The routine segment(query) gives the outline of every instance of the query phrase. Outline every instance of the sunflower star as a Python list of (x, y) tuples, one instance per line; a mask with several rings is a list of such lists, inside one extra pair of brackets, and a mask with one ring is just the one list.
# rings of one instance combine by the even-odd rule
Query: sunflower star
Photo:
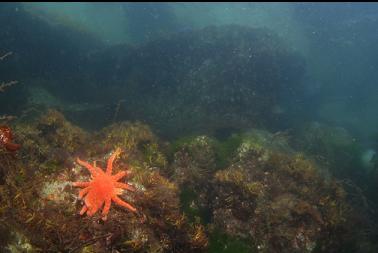
[(77, 158), (77, 163), (82, 166), (88, 169), (92, 176), (92, 180), (88, 182), (73, 182), (73, 186), (85, 188), (79, 191), (79, 199), (84, 198), (84, 205), (80, 212), (80, 216), (87, 212), (87, 216), (93, 216), (104, 203), (104, 205), (102, 212), (103, 219), (105, 220), (111, 205), (111, 201), (113, 201), (117, 204), (126, 208), (133, 212), (136, 212), (136, 208), (125, 202), (118, 197), (123, 191), (122, 188), (131, 191), (135, 190), (132, 186), (124, 183), (118, 182), (120, 179), (127, 175), (127, 171), (121, 171), (114, 175), (112, 175), (113, 162), (122, 151), (118, 148), (110, 157), (107, 162), (107, 167), (105, 172), (94, 164), (93, 166), (88, 163)]

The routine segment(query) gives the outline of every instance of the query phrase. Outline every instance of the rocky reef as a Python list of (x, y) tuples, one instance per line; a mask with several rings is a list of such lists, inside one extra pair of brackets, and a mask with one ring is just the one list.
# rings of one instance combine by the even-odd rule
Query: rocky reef
[(234, 128), (240, 129), (256, 126), (271, 126), (279, 123), (281, 118), (287, 116), (284, 112), (295, 112), (295, 108), (290, 108), (290, 102), (302, 94), (301, 79), (304, 73), (304, 66), (302, 58), (292, 50), (277, 36), (269, 30), (257, 29), (234, 25), (209, 27), (199, 30), (192, 30), (174, 34), (166, 38), (159, 39), (133, 49), (126, 46), (118, 46), (99, 52), (96, 56), (97, 60), (92, 65), (95, 70), (92, 85), (96, 85), (97, 91), (102, 90), (96, 101), (117, 100), (124, 101), (116, 118), (142, 119), (165, 135), (176, 137), (182, 134), (205, 133), (212, 133), (220, 129)]
[(327, 183), (319, 174), (315, 165), (300, 155), (292, 155), (273, 153), (268, 153), (264, 150), (249, 149), (243, 151), (242, 157), (228, 168), (217, 172), (215, 176), (214, 187), (213, 215), (214, 223), (228, 234), (244, 238), (250, 238), (259, 252), (315, 252), (316, 248), (323, 247), (323, 243), (328, 247), (322, 252), (332, 252), (334, 245), (329, 247), (328, 243), (334, 243), (338, 241), (331, 237), (334, 231), (342, 231), (350, 207), (346, 204), (345, 193), (342, 186), (332, 181)]
[[(15, 238), (16, 242), (8, 242), (1, 245), (3, 250), (24, 247), (19, 243), (23, 241), (36, 251), (51, 252), (108, 252), (113, 249), (122, 252), (199, 252), (207, 247), (207, 237), (203, 225), (189, 221), (180, 209), (178, 186), (160, 174), (158, 166), (164, 166), (164, 159), (159, 152), (153, 152), (159, 145), (156, 138), (147, 126), (137, 123), (116, 124), (96, 133), (88, 133), (66, 121), (62, 114), (55, 111), (49, 111), (30, 124), (16, 124), (17, 140), (21, 142), (23, 147), (16, 157), (1, 156), (1, 164), (7, 164), (2, 177), (0, 205), (1, 219), (9, 238)], [(128, 167), (132, 175), (128, 182), (136, 188), (136, 192), (119, 195), (138, 209), (136, 214), (113, 205), (106, 222), (102, 221), (98, 214), (91, 218), (79, 216), (80, 204), (78, 197), (78, 189), (72, 186), (72, 182), (89, 177), (88, 172), (74, 162), (77, 157), (96, 162), (104, 168), (103, 159), (118, 146), (124, 151), (116, 163), (114, 171)], [(22, 236), (26, 240), (19, 240)]]
[[(356, 224), (362, 225), (356, 217), (356, 212), (348, 200), (348, 194), (344, 189), (344, 185), (330, 177), (311, 159), (291, 148), (286, 133), (272, 134), (266, 131), (256, 129), (240, 134), (236, 134), (221, 142), (205, 136), (192, 137), (180, 144), (173, 160), (174, 179), (181, 185), (183, 207), (189, 217), (196, 217), (208, 224), (208, 231), (210, 235), (210, 250), (217, 252), (339, 252), (347, 248), (355, 248), (348, 240), (356, 242), (359, 229)], [(217, 162), (222, 154), (228, 157), (227, 162)], [(240, 251), (226, 251), (227, 246), (233, 245)], [(223, 244), (222, 248), (218, 244), (221, 240)]]
[[(2, 169), (0, 185), (0, 216), (2, 223), (0, 230), (4, 235), (0, 243), (1, 249), (6, 252), (13, 250), (29, 250), (48, 252), (107, 252), (114, 250), (121, 252), (322, 252), (342, 252), (347, 248), (357, 250), (358, 243), (365, 242), (363, 236), (366, 230), (350, 200), (350, 193), (343, 183), (336, 180), (313, 160), (290, 147), (287, 133), (273, 133), (256, 129), (232, 134), (222, 140), (203, 135), (184, 137), (170, 143), (163, 141), (154, 134), (148, 126), (139, 122), (125, 122), (112, 124), (96, 132), (88, 132), (67, 121), (59, 111), (50, 110), (30, 120), (14, 122), (15, 140), (23, 146), (16, 154), (1, 151), (0, 158)], [(135, 213), (113, 203), (105, 222), (98, 211), (93, 217), (78, 214), (83, 204), (78, 197), (79, 190), (71, 182), (88, 181), (89, 172), (75, 161), (78, 157), (100, 168), (105, 168), (107, 158), (119, 147), (122, 151), (113, 166), (114, 174), (127, 169), (131, 174), (126, 180), (136, 191), (123, 191), (119, 197), (137, 209)]]
[(0, 51), (12, 51), (14, 56), (0, 66), (0, 77), (7, 79), (18, 80), (19, 84), (5, 96), (1, 96), (0, 113), (20, 114), (24, 110), (43, 105), (49, 108), (53, 107), (62, 111), (70, 120), (83, 127), (97, 129), (104, 127), (110, 122), (126, 120), (147, 122), (160, 136), (173, 138), (186, 134), (211, 134), (229, 129), (236, 130), (254, 127), (277, 128), (289, 124), (290, 115), (297, 115), (299, 108), (293, 105), (303, 94), (302, 79), (305, 72), (305, 65), (303, 57), (272, 31), (264, 28), (253, 28), (235, 25), (212, 26), (197, 30), (188, 29), (172, 34), (167, 34), (147, 43), (134, 46), (124, 44), (107, 47), (92, 35), (57, 24), (47, 22), (42, 17), (34, 16), (23, 8), (21, 4), (6, 4), (0, 8), (0, 18), (6, 26), (0, 32), (0, 41), (4, 47)]
[[(158, 38), (145, 44), (106, 46), (91, 35), (53, 23), (49, 23), (23, 9), (21, 3), (0, 5), (0, 19), (4, 24), (0, 37), (3, 46), (0, 50), (0, 116), (5, 122), (1, 132), (0, 160), (0, 252), (238, 252), (274, 253), (279, 252), (309, 253), (336, 252), (377, 252), (377, 218), (371, 219), (377, 199), (378, 158), (370, 159), (369, 169), (365, 171), (360, 161), (364, 152), (356, 139), (344, 129), (317, 123), (303, 125), (305, 114), (298, 105), (303, 96), (302, 78), (305, 72), (303, 58), (272, 31), (235, 25), (211, 26), (196, 30), (186, 29), (173, 34), (162, 33)], [(117, 152), (113, 172), (127, 171), (131, 174), (126, 179), (134, 191), (117, 191), (117, 195), (135, 208), (136, 213), (113, 203), (105, 221), (99, 211), (92, 216), (80, 215), (80, 209), (87, 203), (78, 196), (80, 190), (72, 182), (86, 182), (93, 179), (86, 169), (78, 164), (77, 157), (99, 168), (107, 168), (106, 162)], [(294, 121), (301, 122), (293, 129)]]
[(317, 122), (312, 122), (304, 125), (296, 131), (296, 136), (292, 139), (291, 144), (299, 150), (301, 150), (318, 162), (322, 167), (327, 168), (332, 175), (340, 179), (347, 178), (357, 180), (362, 184), (364, 175), (363, 166), (361, 158), (363, 153), (362, 147), (356, 138), (344, 128), (331, 126)]

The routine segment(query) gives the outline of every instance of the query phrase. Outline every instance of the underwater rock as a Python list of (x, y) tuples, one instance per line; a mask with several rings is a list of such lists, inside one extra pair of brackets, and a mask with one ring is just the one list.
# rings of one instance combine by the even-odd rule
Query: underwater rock
[(201, 219), (201, 222), (208, 222), (209, 218), (208, 208), (210, 204), (210, 187), (209, 182), (216, 170), (216, 140), (206, 136), (195, 136), (197, 137), (182, 138), (171, 144), (171, 146), (174, 150), (172, 161), (169, 167), (168, 172), (175, 183), (179, 184), (180, 190), (180, 194), (181, 206), (186, 215), (192, 220)]
[(27, 103), (28, 97), (27, 87), (35, 80), (46, 80), (49, 91), (61, 97), (68, 98), (72, 98), (72, 90), (79, 92), (86, 92), (80, 90), (78, 83), (82, 82), (84, 70), (87, 65), (86, 60), (91, 51), (103, 48), (103, 44), (94, 36), (81, 30), (69, 28), (63, 24), (58, 22), (54, 23), (48, 23), (45, 17), (31, 14), (23, 3), (4, 3), (0, 8), (0, 23), (3, 24), (0, 30), (0, 56), (5, 52), (13, 52), (12, 56), (1, 62), (0, 67), (0, 75), (2, 81), (17, 80), (21, 84), (10, 88), (6, 95), (0, 93), (0, 115), (4, 113), (18, 115), (25, 107)]
[(272, 147), (271, 141), (262, 144), (254, 143), (251, 139), (241, 144), (233, 162), (228, 168), (218, 171), (215, 175), (212, 185), (213, 189), (212, 206), (213, 222), (216, 227), (230, 236), (249, 240), (257, 252), (339, 252), (349, 235), (346, 226), (351, 209), (346, 200), (346, 193), (341, 185), (332, 179), (327, 180), (320, 172), (317, 166), (301, 154), (295, 154), (289, 149), (285, 151), (266, 147), (268, 143)]
[[(198, 30), (191, 30), (171, 35), (134, 48), (127, 46), (117, 46), (101, 51), (95, 55), (93, 62), (88, 61), (91, 81), (86, 91), (78, 96), (90, 97), (92, 101), (101, 101), (105, 104), (114, 104), (114, 101), (124, 101), (119, 109), (117, 119), (143, 120), (166, 136), (175, 137), (181, 134), (213, 133), (222, 129), (237, 128), (236, 130), (259, 126), (272, 127), (283, 122), (284, 112), (278, 114), (272, 108), (291, 108), (284, 105), (302, 94), (301, 78), (304, 72), (304, 63), (301, 57), (287, 46), (279, 37), (267, 29), (257, 29), (235, 25), (213, 26)], [(297, 107), (286, 111), (295, 112)], [(86, 82), (82, 82), (83, 87), (87, 86)]]
[(36, 250), (30, 243), (30, 242), (27, 237), (21, 233), (16, 229), (12, 227), (6, 226), (4, 223), (0, 225), (1, 238), (0, 239), (0, 251), (6, 253), (22, 252), (31, 253), (36, 252)]
[[(189, 221), (180, 209), (178, 186), (160, 174), (158, 166), (163, 165), (165, 160), (158, 147), (157, 139), (147, 126), (139, 123), (123, 123), (110, 126), (97, 133), (88, 133), (66, 121), (63, 115), (55, 111), (50, 111), (28, 126), (15, 124), (20, 134), (20, 142), (24, 147), (22, 157), (16, 161), (6, 175), (6, 181), (0, 188), (0, 215), (5, 224), (18, 230), (26, 237), (34, 249), (46, 252), (95, 252), (108, 252), (113, 249), (122, 252), (200, 252), (207, 247), (207, 238), (204, 227), (198, 223)], [(90, 177), (86, 169), (73, 162), (77, 158), (97, 163), (99, 167), (106, 167), (104, 163), (110, 152), (115, 150), (117, 146), (124, 151), (114, 163), (113, 172), (117, 173), (127, 167), (131, 173), (128, 182), (135, 188), (135, 192), (123, 192), (120, 197), (137, 208), (136, 214), (115, 205), (111, 207), (105, 222), (98, 213), (91, 217), (81, 216), (79, 212), (82, 205), (78, 199), (79, 189), (73, 187), (72, 182), (87, 181)], [(151, 147), (153, 151), (146, 152)]]
[(363, 150), (358, 142), (346, 129), (339, 127), (334, 127), (316, 122), (312, 122), (303, 126), (296, 131), (291, 143), (296, 149), (301, 150), (311, 157), (328, 172), (339, 179), (351, 179), (360, 185), (364, 185), (364, 178), (366, 175), (366, 170), (365, 170), (362, 162)]
[[(212, 185), (208, 183), (213, 179), (216, 172), (221, 169), (225, 169), (237, 159), (242, 158), (250, 149), (260, 150), (264, 149), (270, 151), (293, 152), (288, 143), (286, 133), (280, 133), (272, 134), (267, 131), (256, 129), (251, 129), (245, 132), (232, 134), (228, 138), (220, 140), (203, 135), (184, 137), (175, 141), (171, 144), (172, 160), (168, 170), (170, 177), (180, 186), (182, 207), (185, 212), (190, 218), (195, 219), (199, 218), (204, 222), (210, 222), (211, 215), (208, 208), (211, 206), (213, 192)], [(268, 151), (264, 157), (268, 158)]]
[(88, 146), (88, 142), (89, 134), (83, 130), (67, 121), (63, 114), (55, 110), (48, 110), (44, 112), (41, 112), (38, 118), (30, 121), (20, 122), (14, 126), (17, 133), (17, 137), (23, 148), (18, 152), (23, 161), (28, 163), (24, 168), (34, 168), (31, 172), (41, 171), (52, 172), (56, 170), (60, 170), (63, 167), (71, 165), (75, 158), (73, 154), (84, 152)]
[[(0, 72), (6, 74), (22, 83), (26, 82), (40, 87), (57, 100), (47, 102), (55, 107), (67, 107), (67, 117), (75, 120), (76, 124), (83, 126), (93, 126), (97, 129), (117, 120), (143, 121), (160, 131), (159, 134), (170, 137), (176, 137), (182, 134), (211, 134), (227, 129), (246, 129), (252, 127), (267, 127), (276, 128), (287, 122), (288, 112), (294, 114), (299, 109), (289, 105), (303, 94), (301, 82), (305, 67), (302, 57), (271, 31), (263, 28), (258, 29), (235, 25), (213, 26), (197, 30), (189, 30), (177, 33), (134, 47), (127, 45), (110, 46), (106, 48), (95, 38), (77, 31), (71, 31), (66, 27), (45, 23), (42, 18), (33, 16), (18, 5), (19, 11), (15, 12), (10, 6), (3, 19), (8, 17), (6, 29), (0, 32), (0, 41), (4, 41), (6, 49), (13, 52), (15, 57)], [(1, 103), (3, 109), (13, 113), (13, 107), (19, 109), (28, 105), (32, 90), (19, 85)], [(69, 108), (64, 105), (74, 103), (78, 108)], [(29, 24), (26, 28), (19, 25)], [(63, 50), (60, 43), (64, 43)], [(34, 61), (41, 58), (41, 62)]]
[(206, 136), (197, 136), (190, 140), (186, 141), (179, 146), (177, 151), (174, 154), (173, 162), (171, 166), (173, 174), (172, 176), (175, 182), (176, 182), (180, 185), (185, 184), (191, 184), (189, 185), (197, 184), (201, 182), (206, 181), (211, 177), (214, 172), (216, 168), (215, 153), (215, 140), (212, 139)]
[(258, 129), (251, 129), (244, 132), (241, 136), (240, 144), (237, 149), (236, 155), (239, 159), (245, 157), (243, 156), (248, 154), (251, 150), (260, 151), (264, 150), (267, 155), (272, 152), (294, 153), (294, 151), (289, 144), (289, 137), (287, 133), (283, 132), (270, 133), (266, 130)]
[[(344, 189), (345, 184), (330, 177), (316, 164), (304, 155), (295, 151), (289, 144), (290, 136), (283, 132), (272, 133), (258, 129), (252, 129), (245, 132), (232, 135), (221, 141), (204, 135), (181, 138), (171, 144), (173, 151), (171, 162), (168, 168), (169, 176), (179, 185), (181, 206), (185, 214), (192, 220), (198, 220), (206, 224), (210, 239), (208, 248), (226, 247), (228, 243), (237, 245), (246, 252), (336, 252), (355, 247), (351, 241), (356, 243), (366, 241), (361, 235), (366, 228), (355, 207), (350, 205), (350, 197)], [(363, 203), (363, 198), (354, 196), (356, 203)], [(226, 241), (221, 242), (220, 238)]]
[(122, 147), (131, 163), (136, 163), (139, 167), (140, 161), (143, 161), (143, 165), (160, 170), (164, 170), (167, 165), (167, 159), (162, 151), (165, 147), (167, 145), (156, 137), (149, 126), (138, 122), (131, 123), (129, 122), (119, 122), (106, 127), (101, 131), (95, 134), (96, 142), (92, 142), (94, 148), (91, 152), (104, 153), (111, 149), (115, 149), (117, 147)]
[[(288, 144), (288, 136), (284, 133), (273, 134), (266, 131), (254, 129), (244, 133), (234, 134), (221, 141), (207, 136), (197, 136), (180, 140), (168, 146), (156, 137), (149, 127), (139, 122), (134, 123), (124, 122), (111, 125), (95, 133), (88, 133), (67, 121), (59, 112), (51, 110), (29, 124), (20, 121), (15, 123), (18, 135), (17, 142), (24, 146), (14, 159), (2, 160), (3, 178), (0, 188), (0, 216), (4, 227), (12, 227), (4, 241), (0, 241), (0, 249), (29, 247), (42, 251), (108, 252), (112, 250), (123, 252), (204, 252), (208, 247), (213, 249), (223, 245), (237, 245), (244, 250), (260, 252), (339, 252), (351, 237), (350, 231), (357, 228), (350, 217), (351, 207), (346, 201), (346, 193), (341, 185), (331, 178), (325, 179), (318, 167), (303, 155), (294, 152)], [(78, 214), (83, 205), (78, 198), (79, 189), (75, 188), (71, 182), (88, 181), (90, 176), (87, 170), (75, 162), (77, 157), (105, 169), (107, 159), (117, 147), (123, 151), (113, 165), (113, 174), (127, 169), (131, 174), (126, 181), (135, 188), (135, 192), (121, 192), (119, 196), (137, 209), (136, 214), (113, 204), (104, 222), (99, 211), (92, 218)], [(18, 237), (23, 238), (20, 246), (13, 240)]]

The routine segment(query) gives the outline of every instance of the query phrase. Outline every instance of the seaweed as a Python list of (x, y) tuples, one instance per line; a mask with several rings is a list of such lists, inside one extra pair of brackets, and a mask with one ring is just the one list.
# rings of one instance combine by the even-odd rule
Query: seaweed
[(226, 234), (216, 229), (214, 229), (210, 235), (209, 242), (209, 248), (208, 252), (211, 253), (251, 253), (258, 252), (258, 250), (250, 244), (250, 241), (243, 239), (233, 237)]
[[(28, 125), (16, 124), (23, 148), (21, 155), (22, 159), (14, 160), (6, 172), (4, 184), (0, 186), (1, 193), (0, 206), (2, 221), (14, 231), (20, 231), (30, 243), (31, 247), (46, 252), (89, 252), (95, 248), (104, 252), (113, 249), (122, 252), (156, 252), (156, 250), (164, 252), (200, 252), (207, 248), (207, 236), (203, 225), (196, 221), (191, 221), (181, 212), (178, 186), (159, 173), (165, 165), (165, 158), (158, 145), (157, 138), (148, 127), (140, 123), (123, 123), (115, 124), (99, 132), (89, 133), (70, 123), (58, 111), (49, 111)], [(123, 194), (123, 198), (134, 205), (139, 213), (135, 214), (116, 206), (111, 207), (106, 223), (97, 214), (93, 217), (82, 217), (78, 214), (81, 205), (77, 197), (78, 191), (72, 186), (72, 182), (79, 181), (88, 176), (83, 169), (73, 162), (77, 157), (101, 163), (116, 146), (124, 151), (115, 164), (114, 171), (127, 167), (131, 173), (129, 182), (137, 189), (134, 194)]]

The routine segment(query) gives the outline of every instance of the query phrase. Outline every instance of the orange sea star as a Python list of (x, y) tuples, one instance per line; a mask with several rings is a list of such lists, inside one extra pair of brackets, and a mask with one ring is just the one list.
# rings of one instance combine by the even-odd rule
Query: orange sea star
[(105, 220), (110, 209), (112, 199), (117, 204), (126, 208), (133, 212), (136, 212), (136, 208), (125, 202), (118, 197), (123, 191), (122, 188), (133, 192), (135, 189), (131, 185), (119, 182), (120, 179), (127, 175), (127, 171), (121, 171), (114, 175), (112, 175), (113, 162), (122, 151), (118, 149), (109, 157), (107, 164), (106, 173), (100, 168), (90, 164), (77, 158), (77, 163), (88, 169), (92, 176), (92, 180), (88, 182), (74, 182), (73, 186), (85, 188), (79, 191), (79, 199), (84, 198), (84, 205), (80, 212), (82, 216), (86, 211), (88, 216), (93, 216), (104, 203), (104, 207), (102, 211), (103, 220)]

